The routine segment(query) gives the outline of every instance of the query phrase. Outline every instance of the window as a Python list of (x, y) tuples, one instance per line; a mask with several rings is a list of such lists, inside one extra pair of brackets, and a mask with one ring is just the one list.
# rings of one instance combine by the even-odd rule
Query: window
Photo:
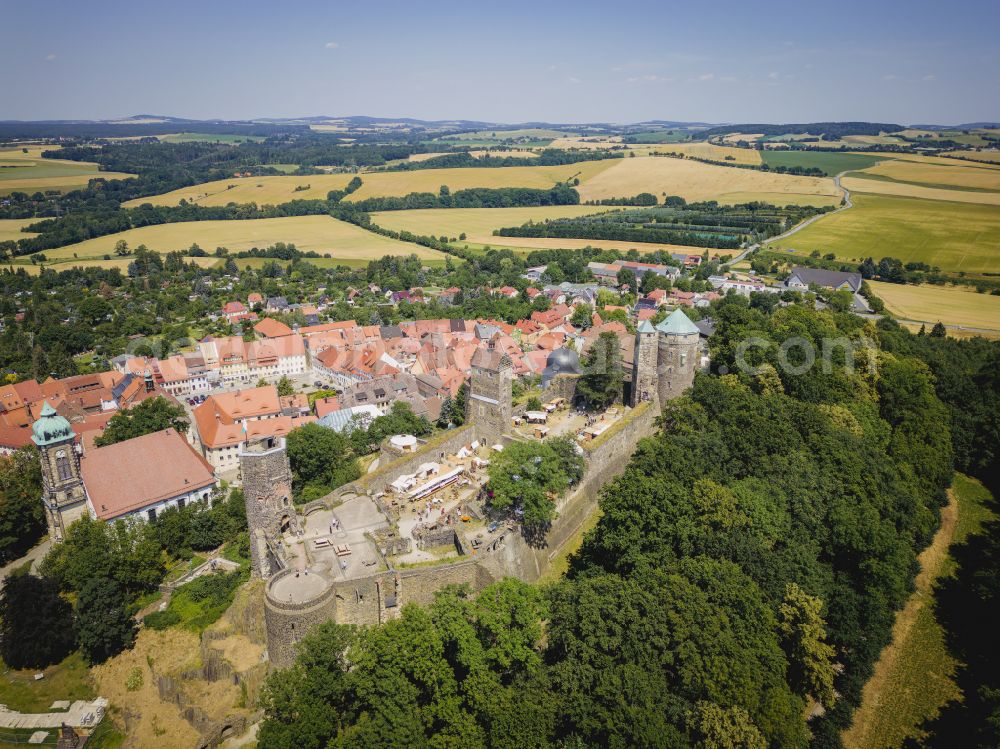
[(186, 501), (184, 497), (180, 497), (177, 504), (178, 508), (178, 509), (182, 509), (185, 507)]
[(157, 517), (157, 513), (155, 508), (148, 510), (148, 520), (151, 522), (155, 522)]
[(69, 459), (65, 451), (61, 450), (56, 453), (56, 467), (59, 481), (69, 481), (72, 477), (72, 471)]

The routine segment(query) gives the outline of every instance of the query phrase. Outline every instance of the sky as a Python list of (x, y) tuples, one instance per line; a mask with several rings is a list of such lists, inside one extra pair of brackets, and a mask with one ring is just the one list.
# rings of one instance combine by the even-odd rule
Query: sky
[(826, 2), (613, 2), (510, 0), (504, 2), (287, 0), (209, 0), (162, 3), (61, 0), (42, 2), (0, 0), (0, 119), (108, 119), (148, 113), (200, 119), (360, 115), (511, 122), (637, 122), (652, 119), (715, 122), (793, 122), (862, 120), (906, 124), (949, 124), (1000, 119), (1000, 4), (997, 0)]

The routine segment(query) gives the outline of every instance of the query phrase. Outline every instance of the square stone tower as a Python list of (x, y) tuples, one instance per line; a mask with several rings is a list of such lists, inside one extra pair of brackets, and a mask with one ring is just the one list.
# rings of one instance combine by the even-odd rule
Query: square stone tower
[(75, 434), (68, 420), (63, 417), (46, 401), (41, 409), (40, 418), (32, 425), (32, 439), (38, 448), (40, 456), (43, 492), (42, 499), (45, 510), (49, 536), (53, 542), (61, 542), (64, 538), (69, 525), (86, 513), (86, 492), (81, 473), (80, 458), (75, 443)]
[(252, 568), (253, 573), (266, 579), (275, 571), (267, 555), (268, 542), (277, 542), (280, 534), (296, 524), (296, 514), (292, 501), (292, 477), (284, 437), (269, 437), (246, 443), (239, 453), (240, 467), (250, 541)]
[(494, 444), (510, 431), (512, 420), (512, 400), (513, 366), (511, 358), (495, 347), (495, 339), (491, 339), (485, 349), (481, 348), (476, 351), (471, 362), (471, 378), (467, 409), (467, 419), (475, 425), (477, 438), (490, 444)]
[(657, 395), (657, 360), (658, 356), (657, 331), (647, 319), (639, 324), (635, 338), (635, 343), (632, 382), (632, 407), (641, 402), (654, 399)]

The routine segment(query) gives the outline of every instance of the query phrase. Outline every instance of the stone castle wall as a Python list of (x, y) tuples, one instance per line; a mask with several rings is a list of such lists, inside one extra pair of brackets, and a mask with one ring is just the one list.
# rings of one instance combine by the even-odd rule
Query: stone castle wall
[(477, 436), (474, 424), (468, 423), (430, 439), (418, 450), (379, 466), (376, 470), (363, 476), (354, 483), (338, 489), (335, 495), (343, 494), (346, 489), (358, 493), (367, 492), (373, 494), (383, 492), (399, 475), (415, 473), (419, 466), (427, 462), (438, 462), (444, 457), (455, 453), (462, 447), (475, 441)]
[(519, 533), (510, 533), (503, 548), (496, 552), (479, 557), (479, 561), (493, 577), (513, 576), (528, 582), (535, 582), (546, 572), (552, 560), (597, 507), (601, 488), (624, 471), (639, 440), (654, 433), (656, 420), (660, 412), (657, 403), (653, 401), (640, 404), (595, 441), (586, 445), (587, 471), (579, 486), (572, 492), (563, 497), (557, 505), (558, 516), (547, 533), (544, 547), (531, 547)]

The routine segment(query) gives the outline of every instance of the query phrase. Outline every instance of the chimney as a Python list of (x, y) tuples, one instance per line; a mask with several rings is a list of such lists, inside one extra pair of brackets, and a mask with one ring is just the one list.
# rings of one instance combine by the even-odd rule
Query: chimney
[(147, 372), (144, 379), (145, 381), (145, 389), (147, 393), (153, 392), (154, 388), (154, 382), (153, 377), (151, 373)]

